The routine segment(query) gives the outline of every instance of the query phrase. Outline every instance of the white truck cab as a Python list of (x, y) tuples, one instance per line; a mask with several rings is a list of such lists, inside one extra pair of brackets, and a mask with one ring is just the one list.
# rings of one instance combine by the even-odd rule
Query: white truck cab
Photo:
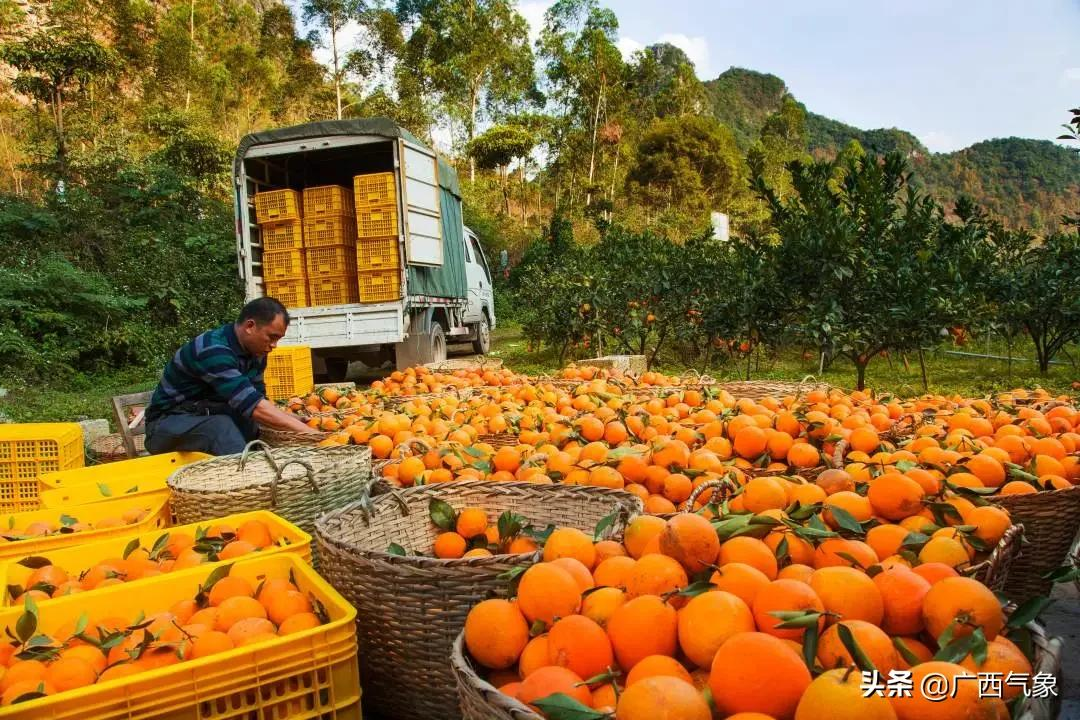
[(455, 171), (423, 143), (388, 119), (323, 121), (251, 134), (241, 140), (234, 163), (235, 212), (238, 262), (247, 300), (265, 295), (260, 230), (254, 211), (254, 195), (263, 191), (336, 185), (351, 187), (356, 174), (394, 173), (401, 298), (389, 301), (288, 308), (293, 321), (282, 344), (310, 345), (318, 374), (329, 380), (343, 380), (349, 360), (361, 360), (373, 368), (390, 359), (399, 367), (446, 360), (447, 343), (471, 342), (476, 353), (489, 352), (491, 331), (496, 326), (491, 270), (477, 237), (462, 222), (461, 195)]

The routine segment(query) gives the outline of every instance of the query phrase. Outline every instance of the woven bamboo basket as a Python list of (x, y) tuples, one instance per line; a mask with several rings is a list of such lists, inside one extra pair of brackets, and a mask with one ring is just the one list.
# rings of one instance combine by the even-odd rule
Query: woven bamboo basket
[(485, 443), (490, 445), (495, 448), (506, 447), (515, 447), (521, 443), (518, 434), (511, 432), (506, 433), (486, 434), (477, 436), (477, 443)]
[[(464, 636), (462, 631), (453, 643), (450, 659), (456, 681), (463, 720), (544, 720), (541, 716), (519, 701), (503, 694), (479, 675), (465, 651)], [(1027, 627), (1032, 636), (1035, 655), (1032, 673), (1047, 673), (1054, 677), (1060, 692), (1061, 686), (1061, 660), (1063, 644), (1060, 638), (1048, 636), (1043, 628), (1036, 623), (1030, 623)], [(1051, 697), (1046, 699), (1021, 698), (1013, 716), (1019, 720), (1056, 720), (1061, 697)]]
[(386, 409), (395, 409), (415, 400), (427, 401), (436, 400), (446, 397), (452, 396), (456, 396), (459, 401), (466, 401), (471, 397), (474, 391), (472, 387), (465, 387), (461, 388), (455, 388), (441, 392), (433, 393), (425, 393), (409, 395), (399, 395), (387, 396), (377, 399), (377, 402), (382, 404)]
[(769, 381), (732, 381), (718, 384), (717, 388), (726, 391), (737, 399), (744, 399), (758, 400), (768, 397), (800, 396), (814, 390), (823, 390), (827, 392), (833, 388), (829, 385), (824, 383), (809, 382)]
[(466, 506), (483, 508), (492, 519), (508, 509), (525, 517), (533, 524), (575, 527), (591, 534), (600, 520), (614, 513), (615, 519), (607, 534), (618, 537), (630, 519), (641, 511), (641, 501), (626, 492), (604, 488), (507, 482), (461, 481), (403, 489), (355, 503), (320, 518), (315, 529), (325, 577), (357, 607), (362, 688), (366, 711), (397, 720), (459, 717), (453, 674), (449, 662), (452, 645), (471, 607), (488, 597), (505, 597), (511, 586), (503, 573), (538, 562), (539, 553), (446, 560), (431, 557), (390, 555), (387, 551), (392, 542), (409, 549), (428, 551), (439, 531), (429, 519), (429, 501), (440, 498), (458, 510)]
[(981, 582), (995, 592), (1004, 592), (1009, 577), (1023, 551), (1024, 529), (1022, 525), (1013, 525), (1008, 528), (995, 548), (987, 559), (966, 569), (964, 574)]
[(1013, 568), (1003, 592), (1010, 601), (1020, 602), (1033, 596), (1048, 595), (1053, 583), (1042, 576), (1068, 562), (1072, 545), (1080, 526), (1080, 486), (1065, 489), (1027, 494), (990, 496), (987, 500), (1008, 510), (1013, 522), (1024, 525), (1023, 561)]
[(305, 433), (285, 430), (278, 430), (270, 428), (261, 428), (259, 438), (267, 445), (274, 448), (297, 447), (312, 447), (329, 437), (330, 433), (324, 432)]
[(167, 483), (172, 492), (171, 506), (180, 524), (199, 522), (235, 513), (269, 509), (309, 533), (313, 531), (316, 518), (363, 496), (371, 485), (371, 454), (369, 448), (362, 446), (345, 446), (321, 448), (296, 447), (274, 451), (259, 441), (254, 441), (240, 454), (216, 457), (179, 468), (168, 478)]
[(498, 358), (492, 358), (488, 356), (481, 356), (476, 358), (460, 358), (448, 359), (441, 362), (428, 363), (423, 366), (435, 372), (442, 373), (451, 373), (460, 370), (477, 370), (481, 371), (488, 370), (500, 370), (503, 366), (503, 360)]

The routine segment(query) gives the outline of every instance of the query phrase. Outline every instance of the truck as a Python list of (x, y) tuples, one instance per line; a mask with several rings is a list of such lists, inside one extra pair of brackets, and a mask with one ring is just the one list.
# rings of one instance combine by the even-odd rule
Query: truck
[(327, 381), (343, 381), (349, 362), (358, 360), (373, 368), (392, 362), (398, 369), (446, 360), (448, 343), (471, 343), (476, 354), (487, 354), (496, 323), (491, 270), (476, 234), (464, 225), (460, 187), (455, 170), (438, 153), (386, 117), (315, 122), (253, 133), (241, 139), (234, 159), (235, 222), (238, 264), (246, 301), (265, 295), (260, 232), (254, 209), (255, 194), (278, 189), (298, 189), (334, 185), (352, 187), (355, 175), (392, 172), (394, 176), (401, 294), (399, 300), (289, 308), (291, 323), (281, 344), (310, 346), (316, 375)]

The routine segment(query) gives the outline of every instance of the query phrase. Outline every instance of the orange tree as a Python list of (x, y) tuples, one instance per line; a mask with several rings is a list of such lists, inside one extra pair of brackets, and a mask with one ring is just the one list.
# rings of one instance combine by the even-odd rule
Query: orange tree
[[(935, 254), (934, 240), (939, 214), (931, 202), (914, 194), (905, 161), (899, 155), (854, 157), (839, 161), (790, 164), (793, 192), (782, 200), (759, 175), (753, 185), (772, 210), (773, 224), (780, 237), (779, 251), (775, 253), (776, 292), (783, 297), (779, 319), (827, 352), (849, 358), (856, 367), (857, 388), (864, 388), (866, 368), (875, 356), (890, 348), (903, 348), (941, 328), (940, 315), (926, 311), (926, 301), (951, 283), (947, 278), (933, 286)], [(923, 293), (912, 292), (912, 286), (922, 287)]]

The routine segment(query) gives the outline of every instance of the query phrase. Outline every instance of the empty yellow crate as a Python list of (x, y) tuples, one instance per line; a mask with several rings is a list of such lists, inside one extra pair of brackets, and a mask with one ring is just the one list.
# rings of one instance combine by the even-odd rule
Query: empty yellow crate
[(0, 424), (0, 513), (36, 510), (39, 506), (39, 478), (49, 473), (83, 467), (84, 463), (83, 432), (77, 423), (32, 423), (28, 424)]
[(312, 248), (306, 251), (306, 265), (309, 278), (316, 276), (334, 275), (334, 276), (351, 274), (356, 272), (356, 251), (352, 246), (344, 245)]
[(400, 270), (386, 270), (366, 271), (358, 273), (358, 282), (361, 302), (366, 303), (382, 302), (395, 300), (400, 298)]
[(351, 216), (321, 216), (304, 220), (304, 247), (309, 248), (342, 245), (355, 245), (356, 239), (356, 219)]
[[(182, 534), (197, 539), (213, 526), (222, 525), (238, 528), (248, 521), (257, 520), (263, 523), (270, 532), (273, 543), (259, 550), (259, 557), (285, 553), (295, 554), (311, 564), (311, 536), (288, 521), (266, 510), (260, 510), (231, 515), (197, 523), (140, 533), (136, 532), (91, 543), (49, 552), (45, 558), (53, 565), (65, 571), (69, 577), (78, 578), (97, 563), (115, 558), (125, 558), (136, 549), (143, 548), (150, 554), (155, 547), (164, 548), (169, 538)], [(21, 558), (0, 565), (0, 585), (4, 590), (0, 605), (7, 606), (14, 604), (19, 593), (28, 590), (27, 581), (38, 561), (23, 563)], [(126, 583), (142, 584), (139, 579), (127, 580), (121, 577)], [(200, 567), (208, 568), (212, 564), (208, 562)], [(54, 600), (39, 600), (50, 604)], [(218, 561), (217, 566), (229, 561)]]
[(77, 469), (46, 474), (40, 478), (42, 489), (72, 488), (78, 486), (83, 486), (118, 483), (130, 480), (147, 480), (160, 479), (162, 482), (179, 467), (212, 457), (204, 453), (196, 452), (172, 452)]
[[(8, 542), (0, 543), (0, 561), (42, 554), (53, 550), (75, 546), (120, 535), (142, 533), (169, 525), (169, 490), (164, 491), (129, 497), (123, 497), (71, 508), (60, 508), (0, 515), (0, 533), (8, 538)], [(29, 524), (39, 522), (60, 526), (71, 526), (74, 522), (87, 523), (92, 527), (86, 530), (41, 536), (27, 537), (19, 535)], [(121, 519), (126, 511), (143, 511), (147, 513), (143, 519), (131, 524), (102, 528), (93, 528), (99, 522), (110, 519)]]
[(292, 250), (299, 250), (303, 248), (302, 222), (298, 220), (289, 220), (280, 222), (268, 223), (259, 226), (261, 242), (264, 253)]
[(263, 253), (262, 260), (263, 276), (264, 280), (282, 280), (303, 278), (306, 274), (305, 255), (303, 250), (291, 250), (282, 252)]
[(306, 277), (286, 280), (271, 280), (265, 282), (265, 295), (276, 299), (283, 303), (287, 308), (294, 308), (309, 307)]
[(400, 266), (398, 237), (394, 236), (389, 237), (365, 238), (358, 240), (356, 250), (357, 267), (358, 271), (398, 269)]
[(352, 303), (359, 302), (358, 289), (353, 275), (342, 275), (340, 276), (321, 276), (309, 278), (309, 290), (312, 306), (319, 306)]
[(342, 186), (329, 185), (307, 188), (303, 192), (303, 211), (305, 217), (320, 215), (353, 215), (355, 211), (352, 190)]
[(283, 189), (257, 193), (254, 198), (257, 223), (266, 223), (285, 220), (301, 219), (301, 200), (299, 192), (289, 189)]
[(357, 210), (369, 207), (396, 203), (396, 187), (394, 173), (389, 172), (353, 176), (353, 191), (355, 203)]
[[(73, 720), (86, 717), (98, 720), (262, 720), (295, 719), (361, 720), (361, 694), (355, 629), (356, 611), (347, 601), (299, 557), (285, 553), (236, 561), (228, 574), (243, 578), (254, 588), (268, 579), (289, 579), (324, 610), (327, 621), (322, 625), (215, 654), (55, 694), (1, 709), (1, 717), (22, 720)], [(146, 579), (139, 593), (121, 584), (86, 593), (59, 598), (39, 608), (36, 632), (51, 636), (87, 617), (92, 628), (97, 620), (118, 616), (132, 622), (165, 612), (181, 600), (195, 598), (215, 567), (205, 565)], [(25, 609), (13, 606), (0, 613), (0, 626), (15, 634), (15, 625)]]
[(379, 237), (383, 236), (394, 235), (398, 234), (397, 213), (396, 205), (387, 205), (386, 206), (358, 209), (356, 220), (357, 224), (357, 233), (360, 238)]
[(311, 351), (309, 346), (279, 346), (269, 354), (264, 376), (268, 397), (273, 400), (287, 398), (308, 393), (313, 389), (314, 385)]

